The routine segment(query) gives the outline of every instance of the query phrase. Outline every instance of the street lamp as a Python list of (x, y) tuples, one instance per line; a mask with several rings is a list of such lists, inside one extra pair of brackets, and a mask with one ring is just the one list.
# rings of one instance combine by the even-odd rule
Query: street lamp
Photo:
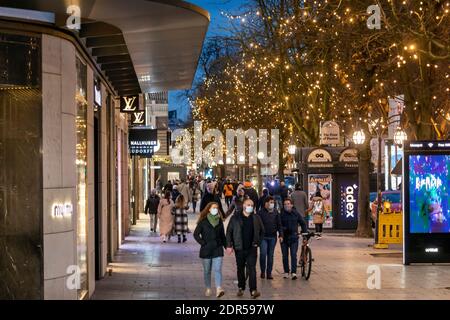
[(288, 153), (291, 155), (295, 155), (296, 151), (296, 145), (292, 144), (288, 146)]
[(407, 136), (406, 132), (399, 127), (396, 130), (395, 134), (394, 132), (394, 140), (395, 144), (401, 146), (407, 140)]
[(365, 140), (365, 134), (363, 130), (358, 130), (354, 132), (353, 137), (353, 141), (356, 145), (360, 145), (364, 144)]

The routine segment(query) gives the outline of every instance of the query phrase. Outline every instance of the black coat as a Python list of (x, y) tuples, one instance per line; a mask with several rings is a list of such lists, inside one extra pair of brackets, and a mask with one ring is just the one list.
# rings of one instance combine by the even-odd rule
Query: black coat
[(258, 204), (258, 199), (259, 201), (258, 195), (255, 189), (253, 188), (244, 188), (245, 196), (246, 196), (252, 200), (254, 205), (254, 208), (256, 208)]
[[(235, 214), (230, 220), (227, 229), (227, 235), (226, 233), (228, 247), (232, 247), (235, 250), (243, 250), (243, 238), (242, 229), (243, 225), (242, 214)], [(260, 246), (261, 242), (264, 237), (265, 230), (261, 218), (255, 214), (253, 215), (254, 231), (253, 246), (258, 247)]]
[(224, 248), (226, 248), (227, 242), (225, 234), (223, 222), (221, 220), (216, 227), (213, 227), (207, 218), (199, 222), (194, 232), (194, 238), (201, 246), (200, 250), (199, 257), (203, 259), (210, 259), (224, 256)]
[(151, 214), (155, 214), (157, 213), (158, 205), (159, 207), (160, 198), (157, 194), (153, 197), (151, 196), (147, 199), (145, 207), (145, 214), (149, 213)]

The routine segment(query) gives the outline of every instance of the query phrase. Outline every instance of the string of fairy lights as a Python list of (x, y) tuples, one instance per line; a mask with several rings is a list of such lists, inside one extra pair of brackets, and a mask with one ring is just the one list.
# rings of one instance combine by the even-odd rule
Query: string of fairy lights
[[(363, 1), (304, 1), (301, 8), (285, 8), (283, 13), (279, 7), (260, 8), (237, 15), (222, 13), (227, 19), (240, 23), (236, 37), (240, 45), (234, 58), (227, 61), (223, 68), (206, 77), (191, 103), (194, 119), (201, 120), (205, 127), (220, 128), (279, 128), (282, 136), (297, 135), (304, 146), (317, 143), (319, 123), (326, 120), (335, 120), (341, 122), (343, 133), (349, 133), (359, 126), (383, 115), (382, 109), (386, 107), (388, 99), (405, 94), (405, 111), (410, 116), (407, 120), (411, 124), (424, 113), (424, 108), (429, 108), (429, 119), (420, 118), (421, 123), (432, 124), (438, 130), (437, 121), (450, 121), (449, 100), (450, 93), (449, 84), (449, 16), (450, 3), (442, 1), (440, 7), (426, 1), (401, 1), (393, 11), (390, 1), (377, 1), (384, 5), (386, 13), (381, 30), (369, 30), (366, 25), (368, 15)], [(420, 28), (433, 30), (434, 38), (426, 38), (431, 33), (420, 33)], [(294, 123), (294, 132), (287, 130)], [(376, 66), (371, 70), (366, 70), (369, 65)]]

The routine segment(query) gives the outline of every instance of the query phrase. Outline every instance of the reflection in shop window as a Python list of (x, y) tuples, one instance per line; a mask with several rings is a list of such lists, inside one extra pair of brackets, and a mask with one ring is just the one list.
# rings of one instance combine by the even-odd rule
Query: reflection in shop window
[(77, 89), (76, 93), (77, 113), (76, 121), (77, 135), (76, 155), (77, 175), (77, 199), (78, 203), (77, 208), (78, 215), (77, 228), (77, 249), (78, 265), (81, 271), (80, 280), (81, 285), (78, 294), (79, 299), (83, 299), (86, 295), (88, 290), (87, 257), (87, 192), (86, 188), (87, 184), (87, 101), (87, 68), (78, 57), (76, 62), (77, 72)]

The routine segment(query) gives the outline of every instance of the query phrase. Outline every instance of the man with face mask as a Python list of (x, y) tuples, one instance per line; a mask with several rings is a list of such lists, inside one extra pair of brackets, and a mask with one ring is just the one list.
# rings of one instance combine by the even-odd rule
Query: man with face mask
[(278, 212), (275, 208), (275, 202), (272, 196), (267, 196), (264, 200), (262, 208), (258, 211), (258, 215), (261, 219), (263, 223), (265, 231), (264, 238), (262, 239), (260, 251), (260, 261), (261, 277), (262, 279), (266, 278), (266, 270), (267, 272), (267, 280), (272, 280), (273, 279), (272, 275), (274, 252), (277, 240), (277, 233), (281, 241), (283, 237), (280, 216)]
[[(296, 270), (297, 272), (297, 256), (299, 241), (298, 226), (301, 226), (302, 233), (307, 233), (308, 231), (307, 226), (305, 221), (298, 211), (293, 206), (292, 199), (288, 198), (284, 200), (284, 206), (281, 215), (281, 221), (283, 232), (283, 238), (281, 242), (281, 246), (283, 259), (284, 278), (289, 278), (290, 274), (293, 281), (297, 279)], [(291, 259), (291, 267), (289, 270), (289, 255)]]
[(256, 269), (257, 253), (257, 249), (260, 245), (261, 241), (264, 236), (264, 227), (260, 217), (254, 214), (254, 202), (250, 199), (245, 199), (243, 205), (243, 210), (242, 214), (234, 214), (228, 225), (227, 232), (227, 253), (230, 254), (235, 250), (237, 268), (238, 286), (239, 287), (237, 295), (239, 298), (244, 294), (246, 283), (246, 267), (249, 278), (249, 286), (252, 299), (261, 296), (257, 290)]

